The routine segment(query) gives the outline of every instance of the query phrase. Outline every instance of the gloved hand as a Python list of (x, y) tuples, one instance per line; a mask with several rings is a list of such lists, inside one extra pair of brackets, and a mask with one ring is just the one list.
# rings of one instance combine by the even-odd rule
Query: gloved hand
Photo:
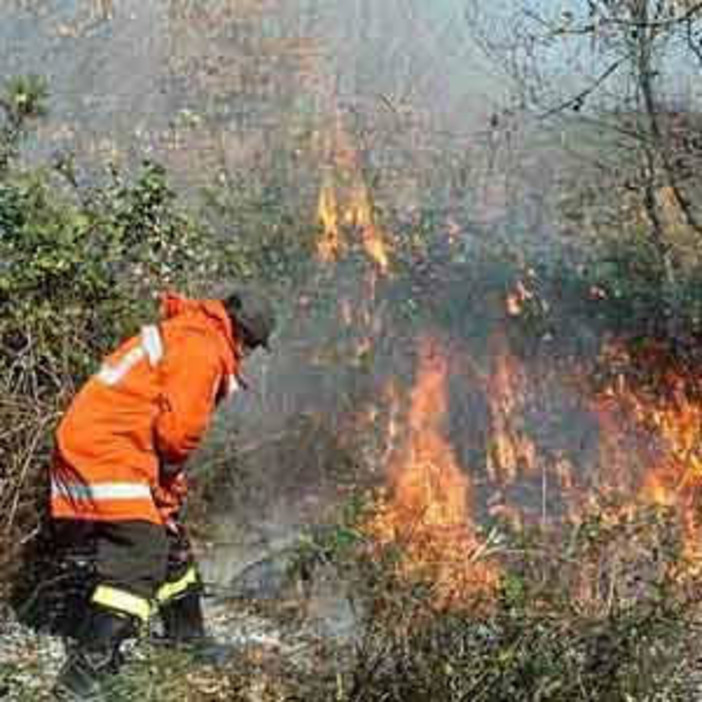
[(181, 470), (177, 472), (171, 472), (161, 471), (158, 485), (152, 490), (154, 501), (162, 517), (163, 522), (167, 529), (173, 529), (171, 522), (174, 522), (177, 514), (184, 506), (188, 491), (188, 483), (185, 471)]
[(186, 568), (194, 563), (194, 558), (192, 550), (192, 546), (187, 529), (178, 518), (178, 514), (174, 516), (166, 526), (167, 530), (169, 548), (168, 555), (168, 571), (171, 578), (176, 574), (180, 575)]

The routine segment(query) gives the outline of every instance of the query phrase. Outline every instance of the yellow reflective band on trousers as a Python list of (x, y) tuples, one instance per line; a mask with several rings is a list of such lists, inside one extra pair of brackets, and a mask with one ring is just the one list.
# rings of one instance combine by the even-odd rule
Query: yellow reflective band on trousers
[(199, 583), (199, 579), (195, 567), (191, 566), (179, 580), (166, 583), (159, 588), (156, 597), (158, 603), (163, 604), (183, 593), (191, 587)]
[(123, 590), (104, 585), (100, 585), (96, 589), (91, 599), (92, 602), (117, 612), (124, 613), (139, 618), (142, 622), (146, 622), (149, 618), (151, 611), (151, 607), (148, 600)]

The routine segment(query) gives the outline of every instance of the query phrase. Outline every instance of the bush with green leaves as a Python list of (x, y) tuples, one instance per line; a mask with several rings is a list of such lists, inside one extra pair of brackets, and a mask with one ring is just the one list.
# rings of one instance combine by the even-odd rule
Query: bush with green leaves
[(5, 111), (6, 129), (0, 136), (3, 153), (9, 156), (0, 166), (0, 415), (3, 427), (11, 427), (0, 438), (0, 531), (14, 548), (1, 549), (11, 560), (16, 544), (32, 535), (41, 511), (43, 467), (48, 459), (52, 430), (66, 402), (83, 380), (96, 369), (101, 357), (122, 339), (137, 332), (141, 324), (156, 315), (157, 293), (172, 289), (188, 294), (208, 294), (216, 280), (224, 282), (248, 274), (247, 267), (181, 206), (162, 166), (147, 161), (132, 178), (113, 170), (107, 184), (78, 187), (73, 165), (66, 158), (52, 168), (24, 168), (13, 158), (29, 121), (43, 114), (44, 86), (38, 79), (14, 80), (0, 105)]
[(46, 114), (48, 92), (47, 83), (42, 77), (34, 75), (12, 77), (6, 84), (4, 93), (0, 98), (0, 113), (2, 117), (0, 124), (0, 177), (7, 173), (13, 160), (17, 158), (20, 144), (23, 137), (33, 122)]
[(117, 180), (83, 198), (75, 198), (45, 170), (17, 173), (0, 180), (0, 412), (4, 426), (15, 427), (0, 438), (3, 484), (0, 500), (3, 534), (12, 535), (15, 524), (20, 531), (31, 533), (40, 510), (42, 469), (47, 459), (53, 427), (65, 402), (110, 348), (156, 314), (156, 292), (173, 288), (187, 293), (202, 290), (215, 271), (227, 277), (226, 261), (216, 258), (208, 236), (180, 209), (162, 168), (147, 162), (133, 183), (126, 184)]
[(86, 203), (75, 203), (41, 170), (0, 182), (0, 364), (9, 389), (55, 392), (67, 382), (71, 384), (83, 378), (100, 356), (123, 335), (136, 330), (139, 318), (143, 319), (155, 299), (155, 293), (165, 289), (193, 290), (204, 285), (217, 266), (208, 236), (180, 211), (161, 167), (147, 162), (135, 182), (129, 185), (116, 182), (92, 194)]

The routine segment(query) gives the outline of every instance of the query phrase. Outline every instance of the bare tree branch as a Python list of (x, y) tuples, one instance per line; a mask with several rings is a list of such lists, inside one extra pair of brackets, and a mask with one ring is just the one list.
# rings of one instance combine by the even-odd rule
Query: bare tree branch
[(673, 28), (677, 25), (689, 24), (702, 14), (702, 2), (699, 2), (680, 15), (663, 19), (629, 19), (618, 16), (610, 16), (604, 17), (598, 22), (590, 22), (578, 25), (570, 24), (563, 24), (557, 25), (531, 10), (525, 10), (524, 15), (550, 32), (550, 36), (574, 36), (595, 34), (607, 25), (622, 28), (646, 30), (659, 29), (667, 30)]
[(540, 119), (545, 119), (565, 110), (571, 108), (576, 110), (581, 108), (587, 98), (593, 93), (613, 74), (621, 67), (626, 59), (619, 59), (612, 64), (586, 88), (567, 100), (555, 107), (550, 109), (539, 116)]
[(686, 24), (685, 31), (686, 29), (686, 39), (688, 47), (696, 56), (700, 64), (702, 64), (702, 43), (695, 41), (695, 37), (693, 35), (693, 29), (694, 23), (690, 19)]

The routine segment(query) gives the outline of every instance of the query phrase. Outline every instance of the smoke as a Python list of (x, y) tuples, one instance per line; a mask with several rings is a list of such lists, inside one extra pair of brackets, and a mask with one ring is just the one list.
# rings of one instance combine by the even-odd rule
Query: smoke
[[(517, 509), (534, 519), (560, 518), (568, 512), (570, 496), (600, 483), (602, 423), (567, 374), (597, 357), (604, 334), (598, 316), (602, 304), (588, 295), (582, 250), (559, 237), (555, 223), (563, 164), (552, 143), (535, 145), (528, 128), (514, 114), (492, 114), (504, 90), (477, 57), (464, 24), (459, 0), (426, 3), (413, 0), (263, 3), (135, 1), (116, 2), (114, 18), (99, 18), (83, 2), (48, 3), (34, 14), (8, 6), (0, 10), (0, 64), (4, 75), (48, 71), (52, 115), (33, 146), (35, 156), (67, 148), (99, 170), (105, 160), (122, 160), (127, 166), (147, 155), (165, 163), (189, 197), (202, 185), (267, 184), (275, 170), (280, 200), (291, 199), (311, 218), (326, 174), (336, 174), (339, 230), (350, 246), (337, 262), (310, 262), (297, 284), (279, 302), (282, 320), (271, 355), (252, 359), (244, 370), (250, 385), (219, 418), (193, 470), (205, 482), (225, 539), (251, 529), (265, 541), (285, 540), (307, 523), (324, 520), (326, 508), (344, 500), (352, 486), (384, 484), (388, 457), (402, 440), (408, 393), (415, 382), (419, 340), (428, 334), (447, 350), (449, 406), (445, 430), (462, 468), (473, 477), (476, 512), (483, 518)], [(362, 245), (371, 228), (384, 234), (390, 248), (390, 271), (382, 273)], [(361, 183), (367, 200), (353, 204)], [(359, 221), (359, 211), (370, 212), (374, 222)]]
[(225, 159), (232, 168), (266, 168), (268, 163), (253, 164), (244, 144), (263, 137), (268, 150), (304, 123), (315, 129), (334, 117), (335, 108), (350, 109), (370, 127), (366, 137), (377, 147), (392, 136), (414, 150), (416, 155), (443, 141), (465, 142), (502, 90), (479, 59), (463, 21), (461, 0), (428, 3), (400, 0), (379, 4), (361, 0), (321, 3), (311, 0), (290, 2), (244, 3), (216, 0), (199, 7), (173, 0), (142, 3), (130, 0), (112, 4), (112, 13), (104, 14), (101, 3), (90, 0), (66, 0), (62, 2), (4, 3), (0, 11), (0, 78), (32, 72), (44, 75), (50, 84), (52, 120), (38, 139), (37, 150), (76, 150), (83, 161), (116, 158), (132, 163), (147, 155), (175, 166), (184, 188), (204, 184)]

